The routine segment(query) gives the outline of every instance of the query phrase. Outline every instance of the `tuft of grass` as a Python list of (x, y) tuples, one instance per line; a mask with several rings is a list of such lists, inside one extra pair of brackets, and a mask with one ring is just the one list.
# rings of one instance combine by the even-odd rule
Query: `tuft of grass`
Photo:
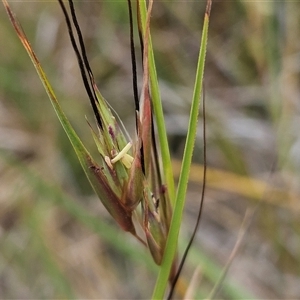
[[(196, 298), (206, 298), (220, 276), (233, 248), (246, 208), (255, 206), (264, 194), (262, 203), (239, 251), (216, 297), (229, 299), (280, 298), (297, 298), (299, 273), (299, 186), (298, 124), (299, 114), (295, 100), (299, 94), (297, 61), (299, 26), (299, 4), (295, 2), (268, 3), (243, 1), (216, 2), (210, 21), (210, 36), (206, 64), (207, 129), (208, 137), (208, 185), (202, 225), (185, 267), (183, 277), (190, 279), (196, 266), (201, 266), (201, 281), (197, 284)], [(1, 298), (52, 298), (71, 297), (68, 290), (77, 298), (135, 298), (150, 297), (158, 269), (149, 259), (149, 255), (130, 238), (125, 240), (98, 203), (46, 98), (44, 92), (7, 19), (4, 10), (0, 10), (0, 40), (4, 42), (0, 59), (0, 147), (17, 160), (15, 165), (2, 155), (0, 162), (1, 177), (0, 184)], [(179, 160), (184, 146), (190, 104), (186, 99), (192, 98), (191, 84), (194, 80), (195, 61), (197, 61), (199, 29), (202, 25), (202, 5), (197, 2), (158, 2), (153, 10), (151, 31), (164, 114), (172, 156)], [(93, 146), (82, 111), (92, 118), (78, 75), (75, 58), (71, 53), (62, 18), (55, 2), (11, 2), (44, 66), (64, 109), (68, 107), (68, 118), (89, 149)], [(128, 105), (123, 109), (123, 103), (132, 103), (130, 81), (129, 51), (127, 10), (124, 2), (78, 3), (78, 14), (81, 21), (96, 79), (104, 94), (118, 110), (126, 126), (133, 126), (134, 109)], [(193, 225), (203, 170), (201, 126), (199, 121), (194, 160), (199, 165), (192, 165), (191, 174), (179, 243), (179, 255), (182, 251)], [(174, 161), (173, 169), (177, 180), (180, 173), (181, 162)], [(54, 265), (61, 282), (55, 280), (56, 272), (48, 270), (49, 262)], [(52, 41), (47, 51), (41, 47), (45, 40)], [(36, 179), (31, 181), (26, 169), (32, 170)], [(51, 40), (49, 28), (58, 28)], [(29, 219), (33, 212), (38, 216), (31, 224)], [(37, 185), (39, 181), (45, 183), (47, 189)], [(146, 284), (138, 286), (132, 283), (141, 281)], [(43, 27), (47, 35), (38, 33)], [(278, 157), (280, 162), (270, 169)], [(61, 199), (55, 196), (56, 191), (61, 194)], [(43, 233), (35, 240), (37, 232)], [(93, 278), (102, 278), (101, 283)], [(25, 169), (17, 168), (20, 163)]]

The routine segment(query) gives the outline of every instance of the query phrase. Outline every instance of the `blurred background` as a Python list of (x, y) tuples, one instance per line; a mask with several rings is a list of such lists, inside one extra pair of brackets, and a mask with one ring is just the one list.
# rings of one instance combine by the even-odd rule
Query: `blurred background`
[[(198, 271), (196, 299), (207, 297), (215, 286), (215, 297), (227, 299), (288, 299), (300, 297), (300, 180), (300, 92), (299, 88), (300, 56), (300, 7), (297, 1), (239, 1), (213, 2), (210, 26), (205, 81), (208, 172), (206, 197), (201, 225), (183, 272), (184, 277), (189, 283), (197, 267)], [(61, 298), (146, 299), (151, 296), (158, 270), (147, 251), (130, 236), (119, 229), (92, 191), (69, 142), (54, 112), (29, 58), (22, 47), (6, 15), (4, 8), (0, 5), (0, 38), (1, 44), (0, 67), (0, 299)], [(156, 1), (154, 5), (151, 28), (160, 85), (176, 179), (178, 179), (187, 126), (205, 5), (205, 1)], [(93, 121), (92, 112), (82, 84), (76, 59), (70, 44), (62, 13), (56, 1), (12, 1), (11, 5), (34, 48), (63, 108), (78, 133), (92, 153), (97, 153), (85, 117)], [(131, 74), (128, 15), (126, 1), (107, 1), (76, 1), (77, 11), (92, 68), (101, 92), (119, 114), (129, 132), (134, 133), (134, 111)], [(179, 248), (180, 257), (195, 223), (201, 193), (203, 165), (203, 141), (201, 116)], [(225, 277), (219, 282), (230, 257), (234, 257)]]

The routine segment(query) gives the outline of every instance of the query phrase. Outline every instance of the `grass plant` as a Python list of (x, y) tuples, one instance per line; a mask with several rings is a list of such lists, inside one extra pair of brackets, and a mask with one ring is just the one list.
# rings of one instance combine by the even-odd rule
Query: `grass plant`
[[(158, 265), (162, 264), (153, 295), (154, 299), (159, 299), (163, 297), (166, 290), (168, 281), (172, 282), (176, 266), (175, 257), (179, 232), (185, 200), (189, 173), (195, 141), (199, 107), (203, 82), (205, 56), (207, 44), (208, 26), (211, 4), (209, 0), (206, 10), (192, 105), (191, 114), (181, 174), (173, 213), (171, 199), (174, 194), (173, 176), (170, 155), (166, 137), (166, 132), (159, 93), (150, 36), (150, 18), (154, 1), (150, 1), (146, 9), (146, 1), (137, 2), (137, 13), (138, 21), (141, 25), (140, 34), (142, 38), (143, 54), (143, 83), (140, 102), (137, 98), (136, 80), (133, 81), (137, 116), (136, 120), (137, 142), (129, 141), (126, 145), (126, 139), (110, 111), (110, 107), (96, 86), (93, 74), (89, 64), (80, 27), (77, 19), (73, 2), (69, 1), (70, 16), (63, 2), (59, 2), (65, 17), (72, 45), (76, 54), (84, 85), (94, 112), (99, 133), (99, 137), (92, 129), (92, 134), (98, 150), (102, 157), (102, 164), (97, 163), (83, 144), (62, 109), (50, 83), (30, 43), (14, 15), (7, 1), (2, 1), (19, 38), (32, 61), (57, 115), (74, 149), (84, 171), (97, 195), (108, 211), (121, 227), (133, 235), (143, 244), (148, 246), (154, 260)], [(159, 141), (162, 145), (163, 153), (162, 158), (166, 179), (161, 178), (158, 157), (153, 129), (149, 80), (151, 74), (152, 90), (156, 111), (155, 118), (158, 122)], [(138, 217), (145, 234), (146, 241), (138, 235), (132, 218), (136, 208), (141, 203), (142, 216)], [(136, 66), (132, 30), (133, 23), (131, 19), (132, 64), (134, 79), (136, 75)], [(131, 1), (128, 1), (130, 17), (132, 14)], [(133, 144), (134, 150), (129, 152)], [(151, 64), (147, 64), (150, 58)]]
[[(188, 146), (196, 152), (188, 175), (182, 173), (182, 154), (185, 143), (191, 99), (204, 13), (204, 4), (198, 1), (182, 3), (154, 1), (149, 42), (149, 75), (154, 114), (162, 159), (162, 177), (168, 187), (177, 225), (171, 225), (171, 236), (166, 249), (162, 266), (157, 266), (143, 246), (134, 238), (122, 231), (98, 202), (56, 117), (53, 113), (32, 67), (20, 46), (4, 12), (0, 9), (0, 40), (5, 41), (0, 60), (0, 167), (1, 172), (0, 219), (0, 258), (1, 298), (126, 298), (139, 299), (143, 297), (163, 298), (177, 238), (179, 259), (183, 252), (194, 223), (203, 176), (201, 121), (197, 126), (196, 146)], [(299, 6), (296, 2), (266, 3), (239, 1), (214, 3), (210, 20), (210, 31), (205, 71), (206, 79), (208, 153), (207, 190), (201, 229), (198, 233), (181, 277), (190, 280), (196, 268), (200, 270), (194, 293), (196, 299), (209, 297), (234, 299), (275, 298), (289, 299), (298, 296), (299, 262), (299, 165), (297, 123), (297, 55), (299, 48), (296, 43)], [(51, 81), (63, 110), (82, 142), (72, 132), (75, 148), (84, 144), (93, 158), (99, 156), (85, 119), (84, 114), (93, 126), (93, 118), (70, 45), (62, 13), (56, 3), (26, 2), (10, 2), (47, 74), (46, 87), (52, 93), (47, 83)], [(127, 2), (117, 3), (108, 2), (75, 2), (76, 8), (95, 79), (102, 93), (117, 111), (131, 135), (135, 136), (132, 99), (131, 79), (129, 32)], [(229, 268), (230, 257), (237, 241), (245, 212), (258, 203), (259, 207)], [(146, 1), (140, 1), (142, 24), (145, 33), (147, 14)], [(184, 186), (189, 178), (187, 194), (176, 196), (176, 186)], [(187, 288), (185, 280), (177, 286), (178, 295), (182, 296)], [(140, 47), (136, 42), (138, 60)], [(187, 201), (176, 201), (177, 197)], [(195, 105), (195, 119), (198, 112)], [(81, 148), (80, 155), (86, 150)]]

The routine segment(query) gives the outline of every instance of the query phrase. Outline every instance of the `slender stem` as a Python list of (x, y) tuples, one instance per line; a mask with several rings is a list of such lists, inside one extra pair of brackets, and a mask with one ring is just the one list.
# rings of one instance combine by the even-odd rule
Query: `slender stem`
[[(161, 98), (156, 71), (155, 62), (152, 44), (151, 37), (149, 35), (149, 68), (151, 88), (152, 106), (153, 104), (154, 116), (156, 121), (159, 141), (161, 149), (162, 160), (164, 176), (171, 202), (174, 204), (175, 194), (175, 188), (173, 176), (173, 172), (168, 142), (166, 128), (165, 124), (163, 111)], [(147, 8), (145, 0), (141, 0), (139, 4), (141, 16), (143, 33), (145, 31)]]
[(190, 168), (194, 146), (196, 135), (198, 117), (200, 102), (200, 98), (202, 91), (205, 58), (207, 42), (209, 17), (211, 5), (211, 1), (208, 0), (204, 21), (201, 43), (199, 54), (195, 83), (188, 130), (184, 153), (182, 166), (176, 196), (176, 200), (168, 237), (160, 271), (156, 283), (153, 294), (152, 299), (163, 299), (172, 265), (176, 253), (178, 237), (180, 228), (185, 200)]
[(199, 209), (196, 223), (191, 237), (185, 250), (181, 260), (178, 267), (176, 274), (173, 280), (167, 300), (173, 299), (172, 298), (173, 294), (180, 275), (182, 271), (184, 265), (190, 249), (192, 245), (197, 232), (199, 227), (203, 209), (204, 200), (206, 188), (206, 181), (207, 167), (206, 134), (206, 118), (205, 97), (205, 88), (204, 90), (202, 103), (203, 111), (203, 179), (202, 190)]

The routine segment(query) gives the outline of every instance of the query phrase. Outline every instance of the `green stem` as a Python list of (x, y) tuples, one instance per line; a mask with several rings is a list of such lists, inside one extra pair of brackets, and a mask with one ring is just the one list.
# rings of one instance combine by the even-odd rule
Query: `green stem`
[(210, 5), (208, 0), (208, 4), (204, 20), (203, 30), (199, 55), (196, 76), (193, 97), (190, 115), (190, 118), (182, 165), (176, 196), (175, 206), (165, 250), (164, 256), (152, 298), (153, 299), (162, 299), (166, 289), (172, 264), (176, 253), (178, 238), (182, 217), (185, 200), (191, 162), (192, 158), (196, 135), (199, 109), (203, 83), (204, 68), (207, 42)]
[[(166, 128), (165, 124), (161, 98), (156, 71), (155, 62), (152, 44), (151, 35), (149, 37), (149, 68), (151, 88), (152, 106), (153, 104), (154, 115), (156, 122), (161, 152), (163, 167), (164, 176), (170, 198), (174, 206), (175, 192), (175, 188), (173, 176), (173, 172), (168, 142)], [(145, 30), (147, 11), (146, 0), (141, 0), (140, 3), (141, 3), (140, 8), (142, 24), (143, 33)]]

